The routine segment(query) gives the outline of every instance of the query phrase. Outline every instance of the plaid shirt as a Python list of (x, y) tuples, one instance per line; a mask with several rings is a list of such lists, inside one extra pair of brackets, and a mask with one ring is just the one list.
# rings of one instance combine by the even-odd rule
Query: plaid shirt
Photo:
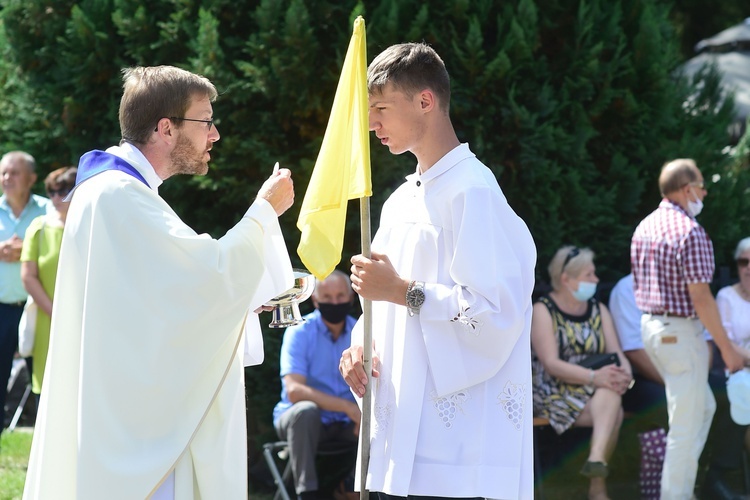
[(687, 285), (694, 283), (710, 283), (715, 269), (713, 247), (711, 241), (704, 229), (677, 204), (665, 198), (660, 203), (659, 207), (642, 221), (636, 229), (631, 242), (631, 261), (637, 307), (645, 313), (660, 314), (666, 313), (686, 317), (694, 317), (696, 313), (689, 295)]

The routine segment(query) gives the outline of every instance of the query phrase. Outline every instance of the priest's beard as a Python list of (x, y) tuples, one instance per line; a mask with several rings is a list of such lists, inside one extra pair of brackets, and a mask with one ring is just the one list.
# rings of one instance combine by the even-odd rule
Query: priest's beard
[(208, 172), (208, 163), (204, 159), (205, 151), (198, 151), (186, 136), (180, 134), (177, 140), (177, 143), (174, 149), (170, 154), (171, 168), (173, 174), (204, 175)]

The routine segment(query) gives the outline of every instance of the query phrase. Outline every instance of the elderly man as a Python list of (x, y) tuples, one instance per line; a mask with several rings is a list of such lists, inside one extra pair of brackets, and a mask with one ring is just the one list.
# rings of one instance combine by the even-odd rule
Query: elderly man
[[(176, 174), (206, 175), (212, 147), (220, 137), (213, 120), (212, 101), (218, 96), (214, 85), (204, 77), (170, 66), (128, 68), (124, 73), (124, 90), (119, 109), (121, 145), (83, 155), (62, 241), (49, 355), (23, 498), (56, 498), (247, 499), (246, 432), (242, 324), (257, 323), (257, 317), (246, 317), (249, 306), (255, 307), (291, 285), (292, 271), (285, 249), (275, 250), (271, 243), (282, 240), (277, 218), (293, 204), (294, 193), (289, 170), (276, 168), (241, 220), (219, 240), (193, 232), (158, 194), (159, 184)], [(256, 296), (271, 273), (284, 275), (264, 299)]]
[(305, 323), (288, 328), (285, 332), (280, 355), (280, 374), (282, 378), (281, 400), (274, 409), (274, 425), (280, 438), (288, 441), (296, 492), (301, 499), (323, 498), (318, 489), (319, 485), (315, 465), (315, 456), (318, 448), (337, 444), (356, 446), (360, 411), (350, 390), (338, 371), (338, 365), (341, 354), (351, 344), (351, 332), (356, 320), (349, 315), (354, 294), (347, 275), (340, 271), (336, 270), (323, 281), (318, 283), (312, 296), (316, 310), (305, 317)]
[(642, 335), (645, 349), (665, 384), (670, 428), (667, 437), (667, 446), (661, 481), (661, 499), (687, 499), (692, 498), (699, 457), (705, 443), (715, 409), (715, 401), (708, 384), (709, 355), (703, 332), (704, 325), (719, 349), (726, 366), (732, 373), (742, 368), (744, 360), (731, 343), (722, 325), (717, 306), (709, 286), (715, 268), (712, 244), (704, 228), (694, 219), (701, 211), (706, 193), (702, 174), (692, 159), (676, 159), (664, 165), (659, 178), (659, 187), (663, 198), (658, 207), (637, 226), (631, 242), (631, 257), (637, 306), (644, 313), (641, 319)]
[(0, 433), (4, 426), (5, 419), (4, 410), (6, 398), (7, 381), (11, 371), (13, 357), (18, 345), (18, 325), (27, 296), (21, 280), (19, 260), (22, 246), (22, 239), (31, 221), (38, 216), (46, 213), (49, 199), (30, 193), (37, 176), (35, 159), (29, 154), (21, 151), (13, 151), (5, 154), (0, 161), (0, 176), (3, 194), (0, 198)]

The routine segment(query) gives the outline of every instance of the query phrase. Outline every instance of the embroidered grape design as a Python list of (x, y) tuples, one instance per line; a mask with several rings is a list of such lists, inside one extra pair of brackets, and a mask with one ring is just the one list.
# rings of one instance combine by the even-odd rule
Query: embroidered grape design
[(509, 400), (504, 400), (503, 405), (504, 409), (509, 418), (516, 428), (520, 428), (520, 422), (521, 418), (520, 405), (516, 402)]
[(521, 430), (523, 401), (524, 397), (523, 386), (514, 384), (508, 381), (502, 393), (498, 397), (501, 405), (507, 416), (517, 430)]
[(435, 402), (435, 406), (438, 411), (439, 416), (447, 428), (450, 428), (452, 425), (451, 421), (455, 418), (456, 409), (455, 405), (445, 398), (440, 398)]

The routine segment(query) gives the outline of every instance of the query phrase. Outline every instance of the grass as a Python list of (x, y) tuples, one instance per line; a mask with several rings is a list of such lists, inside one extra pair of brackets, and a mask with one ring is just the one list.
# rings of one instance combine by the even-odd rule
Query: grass
[[(0, 500), (20, 500), (22, 497), (30, 452), (33, 433), (33, 428), (19, 427), (13, 432), (4, 431), (0, 436)], [(248, 498), (254, 500), (269, 500), (273, 499), (273, 494), (263, 493), (251, 493)]]
[[(0, 500), (11, 500), (20, 499), (22, 495), (33, 433), (26, 428), (18, 428), (14, 433), (4, 432), (0, 436)], [(639, 459), (636, 429), (634, 423), (625, 421), (613, 466), (612, 475), (608, 481), (611, 497), (616, 500), (638, 498), (638, 487), (637, 483)], [(585, 498), (588, 482), (577, 473), (586, 456), (588, 442), (584, 441), (581, 446), (571, 451), (557, 467), (545, 471), (542, 496), (537, 491), (537, 497), (549, 500), (569, 500), (573, 498)], [(249, 498), (253, 500), (270, 500), (274, 494), (264, 491), (250, 493)]]
[[(628, 500), (640, 498), (639, 476), (640, 466), (640, 445), (637, 434), (658, 427), (667, 428), (665, 407), (658, 407), (640, 415), (626, 418), (623, 424), (615, 451), (610, 461), (610, 475), (607, 479), (607, 485), (610, 498), (614, 500)], [(579, 474), (579, 470), (587, 458), (589, 443), (588, 438), (579, 436), (577, 445), (569, 448), (557, 465), (543, 468), (541, 492), (538, 488), (534, 498), (548, 500), (562, 500), (583, 499), (587, 497), (588, 480)], [(700, 460), (696, 481), (695, 494), (699, 500), (712, 500), (702, 495), (702, 484), (712, 452), (712, 445), (716, 434), (722, 431), (715, 419)], [(741, 468), (724, 473), (724, 482), (737, 493), (744, 492), (744, 476)], [(717, 405), (725, 407), (722, 411), (728, 411), (726, 395), (716, 394)], [(555, 446), (556, 442), (548, 439), (541, 446)], [(548, 428), (550, 434), (555, 432)]]
[[(652, 427), (660, 418), (647, 418), (643, 419), (628, 419), (624, 422), (616, 452), (611, 462), (612, 473), (608, 481), (609, 494), (613, 500), (628, 500), (639, 497), (638, 478), (640, 455), (637, 433)], [(31, 444), (32, 434), (29, 428), (18, 428), (14, 433), (4, 432), (0, 435), (0, 500), (19, 500), (22, 496)], [(543, 474), (542, 491), (537, 491), (536, 498), (542, 498), (546, 500), (566, 500), (586, 498), (588, 481), (577, 473), (586, 458), (588, 443), (585, 439), (577, 447), (571, 450), (557, 466), (546, 469)], [(736, 491), (742, 491), (743, 479), (741, 471), (736, 471), (727, 478)], [(267, 491), (251, 492), (248, 498), (252, 500), (271, 500), (274, 493)], [(705, 464), (699, 473), (699, 484), (705, 469)]]
[(32, 438), (32, 433), (26, 431), (26, 429), (17, 428), (16, 432), (3, 432), (0, 436), (0, 500), (16, 500), (22, 497), (26, 473)]

